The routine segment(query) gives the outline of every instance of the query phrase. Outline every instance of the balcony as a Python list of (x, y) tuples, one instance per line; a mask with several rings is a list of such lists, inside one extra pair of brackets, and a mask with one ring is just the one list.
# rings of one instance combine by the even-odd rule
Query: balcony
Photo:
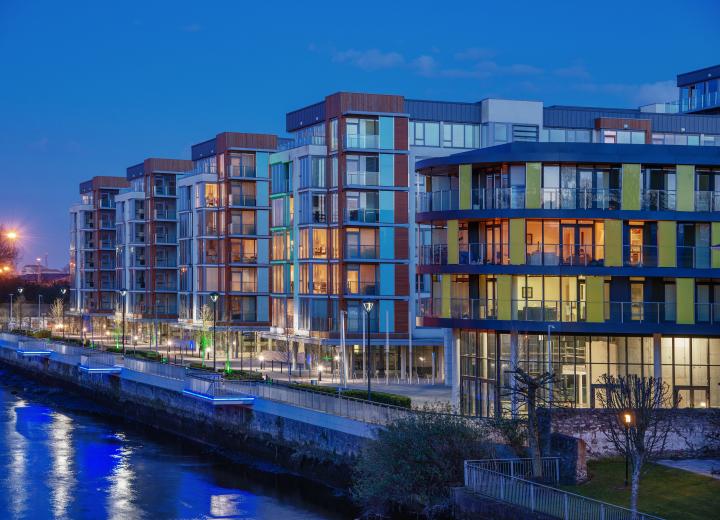
[(345, 251), (345, 258), (349, 260), (375, 260), (379, 258), (379, 246), (376, 244), (346, 244)]
[(116, 204), (114, 200), (108, 199), (100, 199), (98, 202), (98, 207), (101, 209), (114, 209), (116, 208)]
[(238, 264), (257, 264), (257, 254), (241, 253), (231, 253), (230, 262)]
[(165, 258), (157, 258), (155, 267), (160, 268), (177, 268), (177, 261), (176, 257), (172, 256)]
[(257, 204), (256, 194), (251, 194), (233, 193), (229, 195), (229, 205), (233, 207), (255, 207)]
[(377, 284), (375, 281), (351, 281), (347, 280), (345, 288), (345, 294), (348, 295), (369, 296), (376, 295), (378, 291)]
[(231, 178), (256, 178), (257, 174), (256, 167), (253, 165), (230, 165), (228, 172), (228, 176)]
[(115, 229), (115, 225), (114, 221), (107, 219), (102, 219), (100, 222), (100, 229), (108, 230), (112, 230)]
[(157, 197), (175, 197), (177, 193), (175, 186), (153, 186), (153, 195)]
[(255, 235), (257, 230), (256, 223), (247, 223), (231, 222), (228, 230), (230, 235)]
[(677, 267), (703, 269), (707, 269), (711, 268), (711, 248), (707, 246), (702, 247), (698, 246), (677, 246)]
[[(516, 300), (511, 301), (511, 320), (542, 322), (564, 322), (569, 323), (586, 322), (588, 302), (581, 301)], [(677, 304), (673, 302), (629, 302), (603, 301), (604, 323), (613, 324), (639, 323), (660, 324), (676, 323)], [(483, 320), (498, 320), (498, 302), (494, 300), (461, 298), (452, 298), (449, 302), (449, 315), (443, 316), (442, 300), (438, 298), (423, 298), (419, 300), (418, 313), (422, 317)], [(696, 323), (720, 324), (720, 303), (694, 303)]]
[(155, 314), (160, 315), (172, 315), (177, 314), (177, 306), (175, 302), (171, 303), (157, 303), (155, 306)]
[(541, 188), (541, 205), (543, 209), (579, 209), (583, 210), (592, 209), (617, 210), (621, 209), (621, 189), (579, 189), (557, 188)]
[(106, 239), (100, 241), (100, 249), (110, 250), (115, 248), (115, 242), (111, 240)]
[(175, 210), (171, 209), (156, 209), (154, 212), (155, 220), (174, 220), (177, 218)]
[(526, 252), (526, 265), (532, 265), (555, 266), (604, 266), (604, 245), (590, 244), (583, 245), (577, 244), (556, 244), (539, 243), (527, 245)]
[(652, 189), (642, 191), (641, 196), (641, 209), (649, 211), (671, 211), (676, 209), (676, 192), (673, 190), (662, 190)]
[(177, 291), (177, 282), (173, 279), (166, 280), (158, 279), (155, 285), (156, 290), (161, 291)]
[(366, 224), (374, 224), (379, 222), (379, 209), (375, 208), (360, 208), (356, 209), (345, 209), (345, 223)]
[(374, 134), (360, 135), (347, 135), (345, 141), (345, 147), (349, 149), (379, 149), (379, 135)]
[(94, 222), (91, 220), (89, 220), (82, 223), (80, 229), (83, 230), (93, 230), (94, 228)]
[(154, 238), (154, 243), (157, 244), (173, 245), (177, 243), (177, 239), (174, 235), (163, 233), (155, 233)]
[(658, 267), (658, 247), (649, 245), (623, 245), (623, 265), (627, 267)]
[(257, 282), (253, 280), (254, 281), (234, 281), (231, 285), (231, 292), (248, 293), (257, 293)]
[(695, 211), (720, 211), (720, 191), (695, 191)]
[(379, 186), (379, 172), (367, 171), (346, 172), (346, 185), (351, 186)]
[(233, 321), (244, 322), (257, 322), (257, 315), (256, 311), (231, 311), (231, 318)]

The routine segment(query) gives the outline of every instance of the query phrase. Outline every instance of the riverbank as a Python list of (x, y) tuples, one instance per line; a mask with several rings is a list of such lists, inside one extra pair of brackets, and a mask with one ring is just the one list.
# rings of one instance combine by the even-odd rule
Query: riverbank
[[(81, 370), (80, 366), (52, 356), (21, 356), (12, 348), (0, 348), (0, 362), (44, 384), (59, 385), (90, 398), (106, 407), (112, 413), (158, 431), (166, 432), (212, 449), (230, 458), (246, 455), (263, 458), (280, 468), (343, 492), (348, 489), (355, 459), (372, 428), (368, 425), (316, 412), (258, 398), (253, 406), (219, 406), (201, 399), (195, 399), (173, 389), (153, 385), (124, 377), (117, 373), (98, 373)], [(18, 338), (4, 336), (5, 343)], [(357, 428), (357, 434), (350, 433)]]
[(346, 498), (335, 490), (289, 472), (266, 460), (243, 454), (227, 458), (211, 448), (126, 419), (105, 406), (64, 386), (42, 384), (13, 368), (0, 366), (0, 482), (8, 492), (0, 498), (0, 518), (132, 518), (141, 519), (168, 518), (283, 518), (287, 520), (322, 520), (352, 518), (357, 514)]

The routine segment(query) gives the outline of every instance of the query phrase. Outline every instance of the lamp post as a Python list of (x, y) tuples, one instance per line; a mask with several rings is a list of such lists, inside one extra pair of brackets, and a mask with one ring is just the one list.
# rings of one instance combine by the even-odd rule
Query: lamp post
[(126, 353), (125, 338), (125, 332), (126, 310), (126, 299), (127, 291), (124, 287), (119, 292), (121, 297), (122, 311), (122, 345), (123, 357)]
[[(555, 329), (555, 326), (550, 324), (547, 328), (547, 370), (548, 374), (552, 373), (552, 350), (551, 333), (552, 329)], [(553, 398), (553, 383), (554, 382), (550, 381), (548, 391), (549, 405), (552, 406)]]
[(67, 292), (67, 288), (64, 287), (60, 289), (61, 298), (62, 302), (62, 336), (64, 340), (65, 338), (65, 296)]
[(9, 295), (10, 299), (9, 322), (8, 320), (8, 331), (12, 330), (11, 329), (11, 325), (13, 320), (13, 301), (14, 293), (10, 293)]
[(629, 479), (629, 435), (630, 429), (633, 425), (634, 421), (634, 415), (632, 410), (626, 410), (620, 413), (620, 423), (624, 426), (625, 430), (626, 441), (625, 458), (625, 477), (624, 486), (627, 487)]
[(217, 311), (217, 302), (219, 298), (219, 294), (217, 292), (213, 292), (209, 295), (211, 301), (213, 305), (213, 332), (212, 336), (213, 340), (213, 372), (217, 371), (216, 370), (216, 333)]
[(365, 322), (366, 322), (366, 350), (368, 357), (367, 378), (368, 396), (368, 400), (371, 401), (371, 385), (372, 363), (372, 357), (370, 347), (369, 328), (369, 324), (370, 314), (374, 306), (374, 301), (364, 301), (363, 304), (364, 309), (367, 314)]
[(43, 295), (39, 293), (38, 298), (38, 327), (42, 329), (41, 314), (41, 303), (43, 299)]

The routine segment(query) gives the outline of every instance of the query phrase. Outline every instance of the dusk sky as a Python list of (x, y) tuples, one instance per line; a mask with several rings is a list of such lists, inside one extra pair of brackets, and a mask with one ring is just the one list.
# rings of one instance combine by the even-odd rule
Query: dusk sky
[(190, 146), (223, 131), (269, 132), (284, 135), (284, 114), (339, 90), (400, 94), (412, 98), (475, 102), (487, 97), (534, 99), (553, 104), (632, 107), (676, 98), (675, 74), (720, 63), (720, 4), (716, 1), (601, 2), (497, 2), (407, 2), (246, 2), (238, 1), (170, 2), (125, 0), (121, 2), (0, 0), (0, 180), (0, 222), (17, 226), (23, 235), (23, 264), (48, 253), (51, 267), (68, 264), (69, 206), (78, 200), (78, 184), (96, 175), (125, 175), (125, 168), (149, 157), (189, 158)]

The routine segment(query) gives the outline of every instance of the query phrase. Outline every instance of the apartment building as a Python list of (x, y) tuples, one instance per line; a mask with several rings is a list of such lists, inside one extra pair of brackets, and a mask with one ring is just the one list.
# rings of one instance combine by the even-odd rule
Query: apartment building
[(176, 323), (178, 317), (177, 296), (177, 265), (178, 250), (177, 211), (177, 177), (192, 168), (192, 161), (173, 159), (149, 158), (138, 164), (127, 168), (127, 181), (130, 186), (116, 197), (117, 245), (118, 262), (117, 267), (117, 286), (127, 290), (126, 301), (127, 316), (130, 322), (138, 324), (156, 324), (152, 337), (158, 339), (157, 332), (161, 327), (167, 333), (169, 325)]
[(80, 202), (70, 207), (71, 228), (70, 233), (70, 269), (71, 277), (69, 313), (81, 316), (88, 322), (86, 328), (91, 327), (90, 321), (93, 317), (101, 319), (114, 314), (116, 305), (116, 281), (115, 277), (116, 255), (115, 201), (119, 192), (128, 186), (127, 180), (122, 177), (97, 176), (80, 184)]
[(225, 132), (192, 147), (192, 170), (178, 179), (179, 203), (178, 307), (180, 323), (189, 328), (201, 327), (203, 308), (214, 309), (209, 295), (217, 292), (217, 322), (224, 332), (229, 332), (236, 350), (252, 351), (256, 349), (256, 332), (268, 330), (270, 325), (270, 199), (269, 156), (278, 148), (276, 135)]
[(720, 406), (720, 250), (720, 148), (640, 144), (571, 143), (515, 143), (419, 162), (419, 172), (429, 177), (428, 191), (419, 197), (418, 221), (433, 225), (430, 242), (420, 246), (420, 271), (433, 275), (432, 296), (422, 302), (423, 325), (452, 328), (458, 367), (454, 375), (463, 413), (490, 416), (517, 407), (500, 390), (510, 384), (508, 370), (516, 364), (534, 373), (551, 368), (562, 380), (563, 399), (573, 406), (592, 407), (602, 374), (657, 376), (670, 383), (677, 405), (697, 407)]

